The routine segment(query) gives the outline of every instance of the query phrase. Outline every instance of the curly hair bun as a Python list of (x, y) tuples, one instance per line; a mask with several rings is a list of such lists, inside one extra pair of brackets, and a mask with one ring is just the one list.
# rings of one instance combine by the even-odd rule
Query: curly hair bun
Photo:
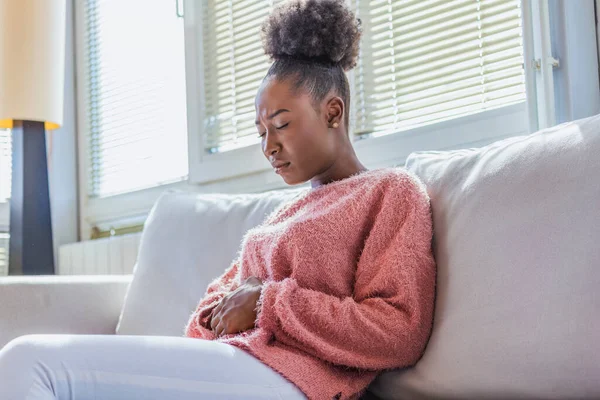
[(359, 44), (361, 33), (360, 21), (347, 6), (345, 0), (291, 0), (283, 3), (275, 8), (262, 25), (262, 36), (264, 52), (273, 60), (290, 58), (339, 65), (344, 71), (348, 71), (355, 66), (359, 50)]

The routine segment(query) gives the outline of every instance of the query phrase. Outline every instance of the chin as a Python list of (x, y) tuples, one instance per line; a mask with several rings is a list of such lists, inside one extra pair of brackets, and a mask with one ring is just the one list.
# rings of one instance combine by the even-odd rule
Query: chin
[(304, 180), (292, 177), (282, 176), (284, 177), (282, 177), (286, 184), (291, 186), (296, 185), (298, 185), (306, 182), (308, 180)]
[(286, 184), (291, 186), (295, 185), (299, 185), (305, 183), (310, 180), (309, 179), (309, 178), (300, 177), (300, 176), (292, 174), (282, 174), (282, 178), (285, 182)]

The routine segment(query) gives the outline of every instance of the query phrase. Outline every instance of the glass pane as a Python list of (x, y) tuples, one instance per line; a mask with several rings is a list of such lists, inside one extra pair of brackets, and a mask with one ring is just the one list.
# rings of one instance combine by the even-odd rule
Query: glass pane
[(174, 2), (162, 0), (88, 0), (86, 9), (87, 25), (87, 51), (89, 118), (88, 122), (90, 151), (89, 158), (89, 196), (100, 197), (141, 189), (184, 179), (188, 175), (185, 64), (183, 19), (176, 16)]
[[(520, 0), (456, 1), (424, 1), (420, 2), (364, 0), (355, 0), (352, 4), (363, 23), (361, 54), (355, 74), (354, 96), (355, 116), (354, 127), (356, 136), (376, 136), (392, 133), (525, 101), (525, 83)], [(500, 89), (504, 95), (495, 94)]]

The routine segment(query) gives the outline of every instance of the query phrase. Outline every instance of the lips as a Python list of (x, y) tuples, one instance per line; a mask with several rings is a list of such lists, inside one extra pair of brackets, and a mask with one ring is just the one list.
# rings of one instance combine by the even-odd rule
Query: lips
[(286, 166), (290, 164), (289, 162), (280, 161), (276, 161), (271, 164), (273, 168), (280, 168)]
[(283, 170), (289, 166), (290, 164), (289, 162), (277, 161), (273, 163), (272, 164), (272, 165), (275, 171), (275, 173), (280, 174), (282, 171)]

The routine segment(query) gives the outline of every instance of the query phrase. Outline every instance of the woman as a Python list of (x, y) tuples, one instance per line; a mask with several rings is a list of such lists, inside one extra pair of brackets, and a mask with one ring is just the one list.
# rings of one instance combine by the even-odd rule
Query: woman
[(427, 194), (417, 179), (401, 169), (366, 170), (356, 156), (348, 136), (349, 84), (344, 72), (355, 66), (360, 35), (360, 24), (342, 0), (288, 2), (274, 10), (263, 26), (264, 50), (274, 61), (256, 96), (256, 123), (265, 157), (289, 185), (310, 181), (313, 188), (274, 212), (262, 225), (247, 232), (237, 261), (211, 285), (187, 324), (184, 338), (76, 336), (59, 335), (27, 336), (12, 341), (0, 354), (0, 394), (2, 399), (133, 399), (277, 399), (357, 399), (381, 370), (413, 365), (422, 354), (430, 332), (434, 300), (435, 266), (431, 251), (432, 222)]

